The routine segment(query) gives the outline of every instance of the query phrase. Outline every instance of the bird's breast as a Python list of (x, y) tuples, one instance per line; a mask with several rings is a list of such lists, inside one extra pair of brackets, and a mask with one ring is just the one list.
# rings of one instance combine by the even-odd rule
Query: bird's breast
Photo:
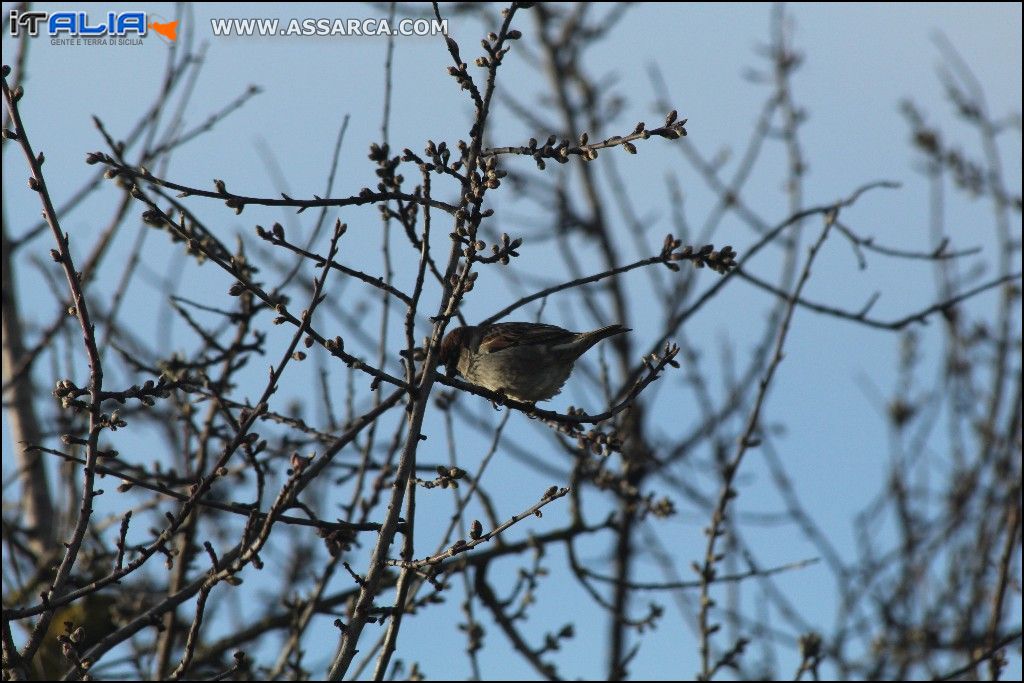
[(459, 370), (468, 381), (496, 392), (501, 392), (514, 399), (529, 402), (546, 400), (559, 392), (572, 371), (573, 363), (554, 356), (539, 344), (525, 347), (506, 348), (492, 353), (466, 353), (460, 358)]

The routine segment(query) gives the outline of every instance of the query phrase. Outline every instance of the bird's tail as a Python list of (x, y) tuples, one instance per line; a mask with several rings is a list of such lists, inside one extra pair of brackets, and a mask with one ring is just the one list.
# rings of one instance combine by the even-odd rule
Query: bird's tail
[(620, 334), (631, 331), (631, 329), (627, 328), (620, 324), (614, 324), (590, 332), (584, 333), (577, 339), (574, 345), (580, 354), (583, 353), (596, 344), (604, 339)]

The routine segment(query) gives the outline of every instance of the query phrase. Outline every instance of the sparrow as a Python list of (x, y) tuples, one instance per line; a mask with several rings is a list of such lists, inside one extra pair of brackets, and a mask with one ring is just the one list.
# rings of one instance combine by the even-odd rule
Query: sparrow
[(449, 375), (459, 374), (472, 383), (519, 401), (530, 403), (549, 399), (558, 393), (571, 373), (576, 360), (601, 340), (631, 330), (617, 324), (586, 332), (573, 332), (553, 325), (525, 322), (509, 322), (480, 326), (462, 326), (449, 331), (441, 342), (439, 363), (445, 366)]

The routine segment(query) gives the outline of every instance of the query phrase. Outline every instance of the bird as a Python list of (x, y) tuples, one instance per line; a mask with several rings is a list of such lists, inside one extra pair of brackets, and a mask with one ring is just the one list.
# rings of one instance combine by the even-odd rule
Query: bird
[(439, 364), (445, 366), (449, 375), (460, 374), (471, 383), (519, 401), (529, 403), (547, 400), (558, 394), (571, 373), (576, 360), (597, 343), (606, 338), (631, 331), (620, 324), (609, 325), (589, 332), (573, 332), (554, 325), (529, 322), (507, 322), (480, 326), (463, 326), (450, 330), (441, 341)]

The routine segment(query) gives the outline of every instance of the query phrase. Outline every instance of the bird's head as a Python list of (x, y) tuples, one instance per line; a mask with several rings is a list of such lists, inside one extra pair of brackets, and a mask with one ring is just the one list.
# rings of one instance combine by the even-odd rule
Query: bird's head
[(469, 345), (471, 336), (475, 328), (468, 326), (462, 326), (451, 330), (446, 334), (441, 343), (439, 351), (439, 364), (446, 366), (447, 375), (452, 376), (458, 372), (458, 364), (462, 349)]

